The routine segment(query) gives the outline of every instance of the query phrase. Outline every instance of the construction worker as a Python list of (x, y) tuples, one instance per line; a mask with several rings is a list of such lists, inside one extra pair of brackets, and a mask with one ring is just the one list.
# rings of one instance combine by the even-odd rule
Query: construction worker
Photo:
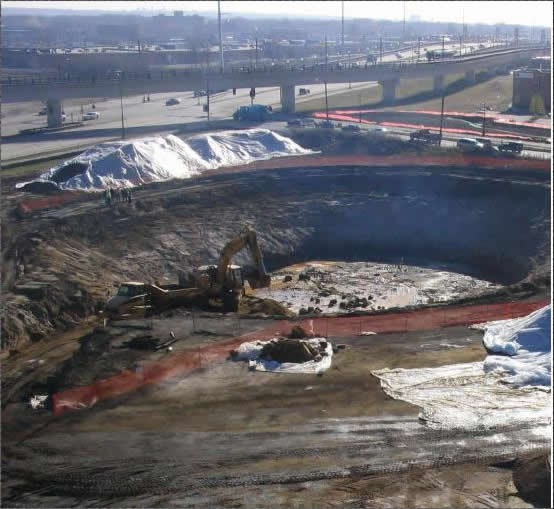
[(106, 205), (109, 206), (111, 205), (112, 198), (111, 197), (111, 193), (109, 188), (107, 188), (105, 192), (105, 197)]
[(127, 191), (127, 200), (130, 205), (132, 201), (131, 191), (129, 188)]
[(118, 187), (117, 192), (118, 201), (121, 202), (123, 201), (123, 193), (121, 189), (119, 188)]

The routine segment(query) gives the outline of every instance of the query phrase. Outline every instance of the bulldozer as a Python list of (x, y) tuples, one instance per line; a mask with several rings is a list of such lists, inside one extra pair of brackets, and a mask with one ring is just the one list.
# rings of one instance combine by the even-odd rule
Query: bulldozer
[[(105, 309), (106, 313), (112, 316), (120, 315), (125, 312), (132, 314), (140, 308), (149, 307), (158, 310), (166, 309), (179, 305), (194, 305), (209, 306), (211, 300), (220, 300), (224, 311), (229, 312), (237, 312), (239, 308), (241, 299), (246, 293), (246, 282), (252, 288), (270, 287), (271, 278), (266, 271), (261, 250), (258, 245), (256, 233), (247, 227), (238, 235), (226, 244), (221, 253), (217, 264), (200, 266), (187, 274), (179, 274), (179, 285), (171, 285), (164, 287), (158, 284), (151, 284), (135, 282), (126, 282), (121, 284), (116, 296), (112, 297), (107, 303)], [(256, 266), (256, 274), (250, 275), (247, 281), (241, 266), (231, 264), (232, 257), (247, 246)]]

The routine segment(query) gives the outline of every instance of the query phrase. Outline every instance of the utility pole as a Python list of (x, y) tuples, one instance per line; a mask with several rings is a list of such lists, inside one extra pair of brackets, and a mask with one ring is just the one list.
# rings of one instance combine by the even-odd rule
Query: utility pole
[(380, 36), (380, 61), (381, 65), (383, 61), (383, 45), (382, 36)]
[(210, 121), (210, 96), (209, 81), (207, 81), (206, 91), (207, 93), (207, 116), (208, 124)]
[(125, 139), (124, 114), (123, 107), (122, 95), (123, 97), (122, 90), (121, 75), (119, 78), (120, 102), (121, 112), (121, 121), (122, 139)]
[(342, 16), (341, 31), (342, 51), (344, 54), (344, 0), (342, 0), (341, 4), (342, 8)]
[(441, 103), (441, 113), (440, 122), (439, 141), (439, 147), (441, 146), (442, 140), (443, 125), (444, 111), (445, 93), (443, 88)]
[(462, 40), (463, 36), (460, 36), (460, 58), (462, 55)]
[(327, 85), (327, 81), (324, 82), (325, 92), (325, 103), (326, 113), (326, 117), (327, 123), (329, 120), (329, 115), (328, 104)]
[(446, 36), (442, 35), (442, 48), (441, 59), (444, 59), (445, 45), (445, 37)]
[(406, 41), (405, 40), (405, 31), (406, 13), (406, 3), (407, 2), (403, 1), (403, 25), (402, 38), (403, 36), (402, 42)]
[(218, 17), (219, 37), (220, 61), (221, 73), (225, 72), (224, 71), (224, 57), (223, 50), (222, 35), (221, 14), (220, 4), (220, 0), (218, 0)]
[(482, 131), (482, 137), (485, 137), (485, 127), (486, 109), (486, 105), (487, 104), (483, 103), (483, 114)]
[(418, 43), (417, 52), (417, 61), (419, 62), (421, 46), (421, 36), (418, 36), (418, 40), (417, 45)]
[(362, 105), (362, 96), (360, 92), (359, 97), (359, 122), (361, 125), (362, 119), (362, 109), (361, 111)]
[(255, 69), (257, 69), (258, 63), (258, 39), (256, 36), (255, 43)]
[(328, 50), (327, 41), (327, 37), (325, 34), (325, 71), (327, 71), (328, 67)]

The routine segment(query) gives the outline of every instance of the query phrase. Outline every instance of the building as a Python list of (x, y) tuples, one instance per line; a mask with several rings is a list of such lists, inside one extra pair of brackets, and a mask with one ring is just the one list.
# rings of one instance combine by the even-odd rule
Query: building
[(543, 66), (543, 70), (537, 69), (529, 69), (514, 71), (513, 78), (513, 89), (512, 108), (516, 111), (529, 111), (533, 109), (533, 103), (537, 104), (537, 101), (542, 101), (546, 112), (551, 112), (551, 71), (549, 70), (550, 64), (548, 64), (548, 70)]

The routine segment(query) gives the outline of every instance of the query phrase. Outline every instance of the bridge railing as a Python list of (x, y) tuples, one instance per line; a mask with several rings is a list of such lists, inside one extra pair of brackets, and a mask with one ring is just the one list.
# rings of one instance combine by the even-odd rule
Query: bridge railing
[[(10, 74), (8, 70), (3, 72), (1, 82), (3, 87), (30, 85), (41, 86), (84, 87), (114, 84), (118, 82), (145, 80), (163, 81), (178, 78), (199, 78), (203, 77), (207, 80), (222, 76), (217, 65), (203, 69), (125, 71), (107, 74), (57, 73), (29, 74)], [(492, 53), (453, 58), (441, 58), (429, 61), (425, 60), (412, 63), (400, 62), (370, 63), (361, 64), (323, 63), (307, 65), (284, 64), (249, 66), (226, 66), (224, 76), (233, 76), (239, 74), (262, 74), (280, 72), (295, 73), (305, 72), (309, 73), (320, 72), (351, 72), (372, 70), (382, 72), (402, 72), (424, 66), (464, 63), (505, 55), (545, 49), (541, 47), (531, 47), (527, 48), (512, 48)]]

